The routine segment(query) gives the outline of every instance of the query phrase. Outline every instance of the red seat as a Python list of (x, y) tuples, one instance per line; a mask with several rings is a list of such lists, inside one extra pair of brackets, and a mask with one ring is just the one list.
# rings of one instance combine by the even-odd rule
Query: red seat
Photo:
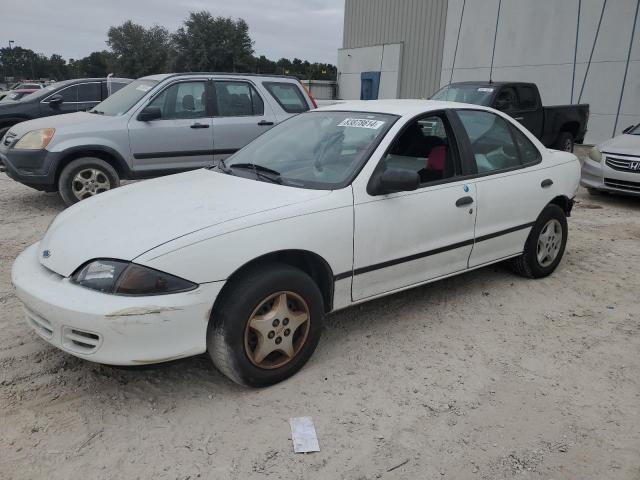
[(443, 145), (439, 145), (433, 147), (430, 152), (428, 159), (427, 158), (426, 170), (431, 171), (436, 171), (443, 172), (445, 168), (446, 152), (446, 147)]

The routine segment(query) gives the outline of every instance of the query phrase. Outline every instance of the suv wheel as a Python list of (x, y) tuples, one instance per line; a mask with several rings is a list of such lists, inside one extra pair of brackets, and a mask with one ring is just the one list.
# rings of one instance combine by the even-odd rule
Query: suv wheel
[(105, 161), (98, 158), (85, 157), (74, 160), (64, 167), (60, 175), (58, 182), (58, 189), (61, 196), (65, 203), (69, 206), (80, 201), (117, 187), (120, 185), (119, 177), (115, 169)]
[(212, 314), (207, 335), (207, 347), (214, 364), (224, 375), (239, 384), (254, 387), (262, 387), (277, 383), (293, 375), (305, 364), (315, 350), (321, 334), (324, 311), (321, 292), (315, 282), (303, 271), (285, 264), (267, 263), (248, 270), (239, 278), (231, 281)]

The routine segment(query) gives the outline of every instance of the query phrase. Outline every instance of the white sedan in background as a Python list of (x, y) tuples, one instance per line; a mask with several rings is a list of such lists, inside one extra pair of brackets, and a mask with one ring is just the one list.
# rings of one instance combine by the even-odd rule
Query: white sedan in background
[(622, 134), (593, 147), (583, 165), (581, 184), (588, 189), (590, 193), (607, 192), (619, 193), (631, 195), (640, 195), (640, 124), (626, 128)]
[(562, 258), (567, 238), (567, 221), (580, 178), (580, 164), (573, 154), (548, 149), (510, 117), (486, 107), (431, 101), (396, 100), (343, 103), (301, 114), (268, 131), (223, 163), (210, 168), (138, 183), (93, 197), (62, 212), (51, 225), (42, 240), (22, 253), (13, 264), (12, 278), (30, 326), (45, 340), (71, 354), (100, 363), (127, 365), (161, 362), (207, 352), (220, 371), (241, 385), (264, 386), (283, 380), (301, 368), (317, 346), (325, 313), (507, 259), (524, 277), (542, 277), (552, 273)]

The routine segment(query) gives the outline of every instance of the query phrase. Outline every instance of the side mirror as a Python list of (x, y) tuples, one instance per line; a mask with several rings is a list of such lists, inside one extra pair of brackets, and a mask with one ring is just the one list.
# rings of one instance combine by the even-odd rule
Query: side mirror
[(507, 100), (497, 100), (495, 104), (495, 109), (499, 110), (500, 111), (504, 111), (508, 109), (510, 105), (509, 101)]
[(147, 122), (153, 120), (158, 119), (162, 117), (162, 112), (159, 106), (147, 106), (137, 115), (137, 120)]
[(58, 94), (55, 94), (48, 99), (48, 104), (49, 102), (50, 107), (56, 107), (62, 104), (63, 103), (63, 99), (62, 95)]
[(622, 131), (623, 134), (627, 134), (633, 130), (636, 126), (637, 125), (632, 125), (626, 128)]
[(420, 182), (420, 178), (417, 172), (395, 168), (387, 168), (376, 177), (368, 190), (371, 195), (382, 195), (391, 193), (416, 190), (419, 186)]

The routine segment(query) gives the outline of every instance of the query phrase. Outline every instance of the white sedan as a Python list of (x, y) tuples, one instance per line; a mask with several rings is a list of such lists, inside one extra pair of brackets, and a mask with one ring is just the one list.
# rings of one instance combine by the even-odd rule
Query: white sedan
[(574, 154), (549, 150), (511, 118), (495, 110), (474, 105), (428, 101), (396, 100), (343, 103), (304, 113), (276, 126), (218, 166), (134, 184), (96, 196), (67, 209), (53, 221), (42, 240), (22, 253), (13, 264), (12, 280), (25, 307), (27, 322), (43, 339), (77, 357), (108, 364), (133, 365), (161, 362), (208, 352), (217, 368), (240, 385), (263, 386), (284, 380), (303, 366), (317, 346), (325, 313), (507, 259), (524, 277), (542, 277), (551, 274), (561, 260), (567, 239), (567, 220), (580, 179), (580, 165)]

